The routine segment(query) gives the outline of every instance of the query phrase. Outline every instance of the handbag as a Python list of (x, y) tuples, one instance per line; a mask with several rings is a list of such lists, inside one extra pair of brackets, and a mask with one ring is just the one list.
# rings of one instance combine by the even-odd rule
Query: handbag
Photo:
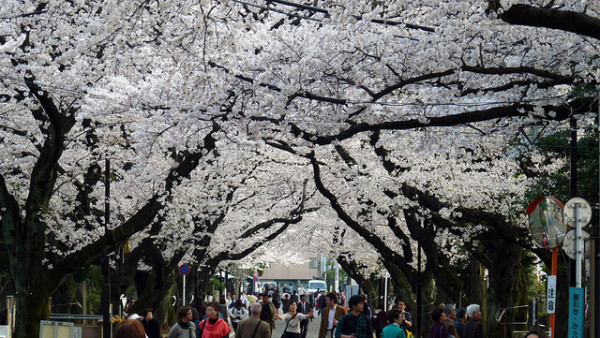
[(286, 324), (286, 325), (281, 336), (281, 338), (284, 338), (285, 334), (285, 333), (290, 322), (295, 316), (296, 318), (297, 313), (295, 313), (288, 321)]

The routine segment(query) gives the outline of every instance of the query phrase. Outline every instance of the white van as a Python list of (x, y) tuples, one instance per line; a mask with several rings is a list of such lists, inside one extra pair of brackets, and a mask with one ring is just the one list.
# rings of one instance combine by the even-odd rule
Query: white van
[(322, 280), (310, 280), (309, 282), (308, 280), (307, 292), (313, 294), (318, 290), (324, 290), (328, 292), (328, 290), (326, 282)]

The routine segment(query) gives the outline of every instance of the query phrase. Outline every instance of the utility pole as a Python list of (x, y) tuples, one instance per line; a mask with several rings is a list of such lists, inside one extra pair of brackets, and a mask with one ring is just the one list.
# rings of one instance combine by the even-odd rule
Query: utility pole
[[(103, 309), (102, 307), (103, 319), (103, 338), (110, 338), (112, 334), (111, 330), (110, 295), (111, 291), (110, 278), (110, 260), (109, 256), (106, 256), (103, 263), (103, 269), (104, 283), (102, 295), (102, 301)], [(108, 231), (108, 226), (110, 223), (110, 161), (107, 157), (105, 161), (105, 213), (104, 222), (105, 230)]]
[(419, 240), (418, 243), (418, 252), (417, 256), (418, 264), (417, 274), (416, 293), (416, 319), (417, 323), (416, 333), (416, 337), (419, 338), (421, 337), (421, 327), (422, 309), (421, 284), (421, 245)]

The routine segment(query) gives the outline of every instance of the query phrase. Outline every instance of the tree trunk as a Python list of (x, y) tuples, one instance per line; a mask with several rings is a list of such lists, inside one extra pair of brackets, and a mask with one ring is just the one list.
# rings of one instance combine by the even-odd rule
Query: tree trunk
[(428, 337), (430, 327), (433, 323), (431, 316), (431, 312), (435, 306), (436, 288), (433, 276), (435, 275), (430, 271), (425, 271), (421, 277), (420, 289), (421, 293), (421, 299), (420, 310), (416, 305), (413, 307), (408, 307), (407, 310), (411, 313), (413, 320), (413, 328), (412, 332), (417, 332), (417, 320), (420, 311), (421, 325), (420, 323), (421, 331), (421, 337)]
[(559, 254), (557, 269), (557, 288), (558, 292), (557, 297), (556, 311), (555, 318), (556, 318), (555, 333), (553, 333), (553, 337), (567, 337), (568, 329), (568, 320), (560, 320), (560, 318), (568, 318), (569, 316), (569, 264), (569, 258), (563, 253)]
[(71, 276), (65, 279), (65, 280), (57, 290), (53, 292), (52, 297), (52, 305), (50, 309), (50, 313), (60, 313), (67, 314), (82, 313), (82, 308), (76, 304), (77, 300), (77, 285), (74, 280), (75, 279)]
[[(514, 244), (509, 244), (501, 240), (498, 245), (492, 252), (494, 264), (488, 267), (489, 279), (490, 285), (486, 292), (487, 300), (486, 305), (485, 320), (486, 337), (493, 338), (500, 338), (505, 337), (504, 332), (508, 330), (507, 335), (511, 330), (513, 325), (508, 325), (505, 329), (504, 320), (512, 323), (518, 316), (518, 310), (513, 307), (529, 304), (525, 293), (527, 292), (523, 293), (521, 279), (521, 265), (520, 261), (522, 248)], [(507, 309), (500, 323), (496, 322), (496, 315), (500, 316), (502, 309)], [(521, 297), (525, 294), (525, 300)]]
[[(39, 336), (40, 321), (49, 318), (49, 293), (44, 282), (43, 277), (38, 275), (29, 279), (25, 285), (19, 284), (15, 281), (18, 290), (27, 290), (17, 294), (16, 301), (17, 309), (16, 316), (15, 333), (14, 338), (30, 338)], [(14, 280), (21, 280), (19, 277)]]
[(79, 301), (82, 306), (82, 313), (84, 314), (88, 314), (88, 305), (87, 288), (87, 284), (84, 282), (82, 282), (78, 284), (77, 296), (77, 300)]

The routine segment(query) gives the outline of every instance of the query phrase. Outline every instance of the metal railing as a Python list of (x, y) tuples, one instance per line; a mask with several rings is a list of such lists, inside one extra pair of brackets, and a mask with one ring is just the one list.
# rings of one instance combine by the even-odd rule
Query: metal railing
[[(497, 310), (495, 315), (495, 319), (497, 323), (502, 323), (502, 319), (508, 310), (510, 310), (522, 308), (529, 308), (529, 305), (522, 305), (520, 306), (515, 306), (511, 307), (501, 308)], [(525, 325), (529, 323), (529, 312), (525, 312), (527, 313), (526, 318), (524, 322), (504, 322), (504, 324), (519, 325)]]
[(100, 315), (78, 314), (63, 314), (53, 313), (54, 314), (50, 314), (49, 320), (60, 320), (62, 321), (67, 320), (89, 320), (102, 321), (104, 316)]

